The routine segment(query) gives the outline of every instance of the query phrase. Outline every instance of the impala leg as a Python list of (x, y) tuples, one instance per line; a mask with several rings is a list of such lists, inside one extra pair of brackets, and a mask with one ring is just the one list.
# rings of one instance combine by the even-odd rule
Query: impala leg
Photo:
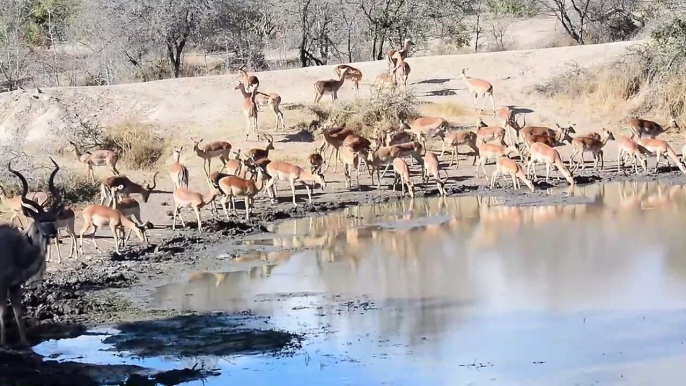
[(518, 184), (517, 178), (515, 174), (513, 173), (512, 172), (511, 176), (513, 183), (513, 187), (516, 191), (517, 190), (519, 189)]
[[(550, 168), (550, 164), (548, 163), (546, 163), (546, 180), (544, 181), (548, 182), (549, 180)], [(513, 177), (514, 179), (514, 174)]]
[(250, 207), (250, 196), (246, 196), (245, 199), (246, 220), (247, 221), (249, 221)]
[(222, 198), (221, 203), (223, 210), (228, 221), (229, 219), (229, 215), (226, 207), (226, 203), (229, 198), (228, 195)]
[(203, 232), (202, 227), (202, 222), (199, 209), (195, 206), (193, 206), (193, 209), (195, 213), (197, 221), (198, 227), (199, 232)]
[(120, 254), (119, 247), (119, 242), (118, 231), (115, 226), (111, 225), (110, 226), (112, 234), (115, 244), (115, 250), (117, 254)]
[(179, 207), (177, 206), (175, 206), (173, 213), (173, 217), (172, 230), (175, 230), (176, 220), (177, 214), (179, 211)]
[(658, 150), (657, 152), (656, 150), (656, 161), (655, 170), (653, 171), (657, 172), (658, 171), (658, 167), (660, 162), (662, 153)]
[(304, 185), (305, 185), (308, 196), (308, 203), (312, 203), (312, 198), (311, 193), (312, 189), (311, 189), (310, 185), (305, 183)]
[[(30, 345), (27, 339), (22, 319), (22, 309), (21, 305), (22, 297), (21, 285), (15, 285), (17, 286), (10, 287), (8, 291), (10, 300), (12, 304), (12, 308), (15, 316), (15, 320), (18, 328), (18, 332), (20, 336), (20, 340), (23, 345), (28, 347)], [(5, 304), (1, 311), (4, 315), (4, 309), (7, 309)], [(2, 328), (2, 329), (4, 333), (4, 328)], [(3, 343), (4, 345), (4, 338)]]
[(291, 179), (290, 182), (291, 189), (292, 191), (292, 195), (293, 203), (294, 207), (297, 207), (296, 199), (295, 194), (295, 181)]
[(57, 248), (58, 260), (58, 264), (61, 264), (61, 260), (62, 260), (61, 256), (61, 252), (59, 246), (59, 229), (55, 238), (54, 241), (56, 250)]
[(92, 240), (94, 246), (96, 250), (99, 249), (95, 238), (96, 233), (98, 229), (98, 227), (97, 226), (93, 224), (92, 227), (93, 227)]
[(75, 233), (73, 229), (72, 228), (69, 232), (69, 234), (71, 241), (70, 253), (69, 258), (72, 258), (74, 254), (75, 252), (78, 258), (78, 254), (76, 246), (76, 238)]

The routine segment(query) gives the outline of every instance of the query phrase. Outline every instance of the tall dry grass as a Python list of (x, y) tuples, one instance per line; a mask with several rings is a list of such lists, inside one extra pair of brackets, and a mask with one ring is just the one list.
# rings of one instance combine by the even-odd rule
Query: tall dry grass
[(151, 126), (131, 121), (127, 121), (104, 130), (102, 141), (103, 148), (112, 150), (119, 154), (121, 162), (129, 168), (139, 170), (146, 170), (154, 168), (164, 154), (166, 154), (168, 147), (168, 140), (154, 133)]

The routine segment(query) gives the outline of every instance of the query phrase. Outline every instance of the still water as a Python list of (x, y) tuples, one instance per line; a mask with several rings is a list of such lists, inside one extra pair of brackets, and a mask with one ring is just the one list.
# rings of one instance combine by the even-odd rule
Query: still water
[(186, 281), (157, 288), (152, 303), (155, 308), (203, 311), (246, 311), (269, 318), (269, 327), (305, 334), (302, 349), (287, 357), (252, 355), (182, 359), (167, 357), (138, 359), (128, 354), (101, 350), (109, 348), (98, 335), (45, 343), (35, 348), (40, 353), (96, 363), (131, 363), (158, 369), (192, 366), (195, 361), (220, 370), (222, 375), (205, 380), (206, 386), (232, 383), (358, 385), (682, 385), (686, 380), (683, 364), (686, 360), (686, 187), (629, 182), (581, 187), (573, 191), (552, 193), (563, 199), (581, 203), (560, 206), (510, 207), (491, 197), (434, 198), (358, 207), (328, 216), (279, 223), (272, 234), (251, 238), (234, 247), (246, 252), (220, 272), (192, 272)]

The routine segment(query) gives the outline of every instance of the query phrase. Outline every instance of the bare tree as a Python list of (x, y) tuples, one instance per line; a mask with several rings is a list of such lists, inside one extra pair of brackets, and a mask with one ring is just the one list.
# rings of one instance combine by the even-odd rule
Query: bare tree
[(29, 44), (24, 38), (21, 28), (27, 17), (26, 11), (28, 2), (21, 0), (5, 2), (0, 9), (0, 71), (5, 78), (6, 82), (4, 86), (10, 91), (18, 89), (30, 73), (30, 69), (33, 62)]
[(490, 26), (489, 31), (494, 45), (497, 50), (503, 51), (507, 49), (510, 43), (508, 42), (507, 37), (508, 30), (514, 21), (513, 18), (496, 16), (490, 22)]

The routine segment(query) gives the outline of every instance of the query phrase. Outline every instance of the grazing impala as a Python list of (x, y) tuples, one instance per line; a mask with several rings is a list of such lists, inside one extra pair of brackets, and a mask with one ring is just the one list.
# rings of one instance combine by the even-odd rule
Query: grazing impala
[(320, 174), (322, 168), (325, 163), (324, 159), (320, 153), (319, 151), (316, 152), (309, 155), (307, 160), (311, 170), (309, 171), (313, 174)]
[(213, 187), (208, 193), (202, 194), (195, 191), (184, 188), (178, 188), (173, 193), (174, 206), (172, 230), (175, 230), (176, 218), (178, 214), (181, 221), (182, 226), (185, 227), (185, 223), (180, 212), (181, 208), (190, 208), (195, 212), (199, 232), (203, 232), (200, 211), (203, 207), (212, 202), (219, 192)]
[(448, 178), (447, 173), (445, 179), (441, 180), (440, 175), (439, 177), (440, 164), (434, 152), (427, 151), (424, 156), (423, 182), (427, 183), (429, 179), (429, 175), (433, 175), (436, 181), (440, 195), (444, 196), (446, 195), (445, 184)]
[(108, 150), (94, 150), (83, 153), (79, 151), (77, 146), (73, 141), (69, 141), (78, 160), (80, 162), (87, 165), (88, 169), (88, 177), (93, 182), (95, 181), (93, 167), (96, 166), (107, 166), (115, 176), (120, 174), (116, 167), (118, 156), (114, 151)]
[(256, 174), (257, 178), (261, 183), (259, 189), (254, 181), (245, 179), (235, 176), (224, 177), (218, 181), (218, 185), (224, 196), (221, 201), (222, 206), (227, 219), (228, 221), (229, 217), (226, 206), (226, 202), (230, 199), (230, 207), (234, 212), (236, 211), (235, 200), (236, 197), (244, 197), (245, 201), (246, 221), (249, 221), (249, 215), (252, 208), (254, 208), (254, 198), (265, 186), (265, 180), (264, 171), (261, 166), (256, 166)]
[(539, 162), (545, 163), (546, 167), (546, 182), (549, 181), (550, 167), (554, 165), (559, 172), (563, 174), (563, 175), (570, 185), (574, 185), (574, 180), (571, 173), (562, 161), (559, 152), (555, 149), (543, 143), (538, 142), (531, 145), (530, 149), (530, 158), (527, 167), (527, 175), (533, 175), (534, 181), (538, 180), (535, 170), (535, 164)]
[(187, 188), (189, 181), (189, 172), (187, 168), (180, 161), (180, 157), (183, 147), (179, 148), (174, 148), (172, 157), (173, 163), (169, 166), (170, 174), (170, 178), (172, 182), (175, 189), (183, 186)]
[(637, 138), (645, 137), (654, 138), (672, 128), (679, 129), (679, 127), (675, 119), (672, 117), (668, 125), (664, 127), (657, 123), (649, 120), (641, 119), (631, 119), (627, 121), (629, 127), (634, 137), (639, 137)]
[(519, 189), (518, 179), (522, 181), (530, 188), (531, 192), (534, 192), (534, 186), (525, 174), (521, 166), (512, 159), (505, 157), (501, 157), (496, 162), (496, 168), (491, 177), (491, 182), (490, 187), (493, 188), (498, 177), (508, 175), (512, 176), (514, 190)]
[(456, 168), (459, 167), (459, 161), (458, 146), (463, 145), (469, 146), (473, 151), (474, 156), (473, 165), (475, 165), (479, 150), (476, 144), (477, 140), (477, 136), (475, 132), (468, 130), (452, 130), (444, 134), (442, 150), (440, 155), (443, 156), (446, 144), (453, 149), (448, 167), (452, 166), (454, 157), (456, 164)]
[[(280, 180), (285, 181), (289, 181), (291, 187), (293, 199), (293, 205), (297, 207), (295, 196), (295, 182), (300, 182), (300, 184), (305, 186), (308, 194), (308, 202), (312, 203), (311, 192), (312, 188), (316, 183), (320, 184), (321, 188), (325, 188), (326, 183), (323, 174), (314, 174), (307, 172), (298, 166), (281, 161), (271, 161), (266, 167), (266, 171), (270, 178), (267, 183), (265, 189), (269, 190), (270, 187), (275, 186), (276, 182)], [(273, 201), (276, 201), (276, 190), (274, 190), (274, 194)]]
[(414, 187), (410, 178), (409, 173), (409, 168), (407, 164), (403, 159), (398, 157), (394, 159), (392, 163), (394, 168), (395, 178), (393, 184), (393, 190), (396, 191), (396, 185), (399, 179), (401, 186), (401, 193), (404, 197), (405, 191), (405, 186), (407, 185), (410, 197), (414, 198)]
[(105, 201), (107, 201), (107, 206), (115, 204), (116, 196), (118, 194), (124, 197), (128, 197), (132, 194), (140, 194), (142, 198), (143, 202), (147, 202), (150, 195), (156, 187), (156, 177), (158, 173), (157, 171), (153, 177), (153, 187), (146, 183), (142, 185), (132, 182), (127, 176), (116, 176), (105, 179), (101, 184), (101, 200), (100, 205), (105, 205)]
[(638, 144), (640, 145), (650, 152), (656, 154), (656, 163), (654, 171), (657, 172), (659, 164), (663, 154), (665, 156), (666, 162), (669, 168), (669, 158), (671, 158), (682, 172), (686, 174), (686, 170), (674, 151), (669, 144), (665, 141), (658, 139), (648, 138), (644, 138), (640, 137), (638, 138), (634, 137)]
[(332, 99), (332, 103), (338, 100), (337, 93), (344, 83), (347, 73), (347, 69), (342, 69), (339, 76), (339, 80), (321, 80), (314, 83), (313, 88), (314, 86), (315, 96), (314, 103), (319, 105), (319, 102), (325, 93), (329, 93)]
[(633, 161), (634, 170), (635, 174), (639, 174), (638, 167), (639, 162), (645, 172), (647, 172), (647, 159), (644, 155), (645, 148), (639, 145), (631, 138), (625, 136), (621, 136), (616, 139), (618, 150), (618, 156), (617, 160), (618, 166), (618, 172), (623, 171), (624, 161), (624, 156), (626, 155), (628, 159), (634, 160)]
[(207, 176), (211, 171), (211, 159), (218, 157), (223, 164), (226, 163), (230, 155), (232, 146), (228, 142), (222, 141), (216, 141), (206, 144), (203, 149), (199, 149), (199, 143), (203, 141), (203, 138), (198, 141), (194, 142), (193, 150), (196, 152), (197, 156), (203, 159), (203, 168)]
[[(69, 258), (73, 257), (74, 253), (78, 254), (76, 246), (75, 227), (75, 214), (73, 210), (68, 208), (63, 208), (56, 216), (56, 220), (54, 224), (57, 232), (54, 242), (54, 244), (58, 254), (58, 264), (60, 264), (62, 259), (61, 256), (61, 252), (59, 246), (59, 233), (60, 229), (64, 229), (71, 241)], [(51, 258), (52, 248), (48, 245), (48, 255), (46, 261), (50, 261)]]
[(408, 123), (404, 121), (401, 121), (401, 129), (408, 130), (416, 136), (425, 148), (427, 138), (438, 137), (444, 136), (447, 123), (443, 118), (435, 117), (420, 117)]
[(343, 70), (346, 70), (345, 78), (351, 81), (356, 92), (356, 95), (359, 99), (359, 83), (362, 79), (362, 72), (358, 69), (354, 67), (347, 65), (338, 65), (335, 69), (336, 75), (340, 77)]
[(83, 236), (88, 229), (92, 226), (94, 230), (92, 236), (93, 243), (96, 249), (99, 249), (95, 239), (95, 235), (99, 227), (109, 226), (111, 230), (114, 240), (116, 254), (120, 253), (119, 249), (120, 241), (126, 246), (126, 241), (119, 238), (120, 228), (126, 228), (131, 230), (136, 233), (137, 237), (142, 241), (147, 243), (146, 229), (146, 225), (138, 225), (130, 220), (118, 210), (108, 207), (96, 204), (92, 204), (83, 209), (82, 214), (84, 221), (80, 234), (79, 245), (79, 252), (83, 255)]
[[(475, 110), (475, 111), (479, 111), (478, 100), (480, 96), (483, 100), (486, 96), (490, 98), (492, 104), (493, 114), (495, 115), (496, 113), (493, 95), (493, 87), (491, 83), (485, 80), (467, 77), (466, 73), (466, 69), (462, 69), (461, 74), (462, 79), (466, 82), (469, 90), (470, 96), (470, 100), (472, 100)], [(486, 101), (485, 100), (480, 109), (481, 114)]]
[(600, 140), (588, 137), (575, 137), (572, 142), (573, 152), (570, 157), (570, 163), (574, 163), (575, 156), (579, 153), (579, 161), (574, 166), (573, 170), (577, 170), (580, 164), (583, 171), (585, 168), (585, 162), (583, 156), (585, 152), (592, 152), (594, 159), (594, 169), (597, 169), (599, 161), (601, 164), (601, 169), (604, 169), (604, 158), (602, 153), (602, 149), (609, 140), (614, 140), (613, 132), (605, 129), (601, 130), (606, 134), (605, 140)]
[(475, 169), (475, 178), (479, 178), (479, 165), (483, 171), (486, 178), (488, 179), (487, 173), (485, 169), (485, 165), (488, 160), (492, 160), (497, 161), (498, 158), (505, 156), (509, 156), (510, 153), (514, 152), (518, 152), (517, 148), (513, 146), (505, 146), (483, 143), (477, 145), (479, 151), (479, 155), (478, 162)]

